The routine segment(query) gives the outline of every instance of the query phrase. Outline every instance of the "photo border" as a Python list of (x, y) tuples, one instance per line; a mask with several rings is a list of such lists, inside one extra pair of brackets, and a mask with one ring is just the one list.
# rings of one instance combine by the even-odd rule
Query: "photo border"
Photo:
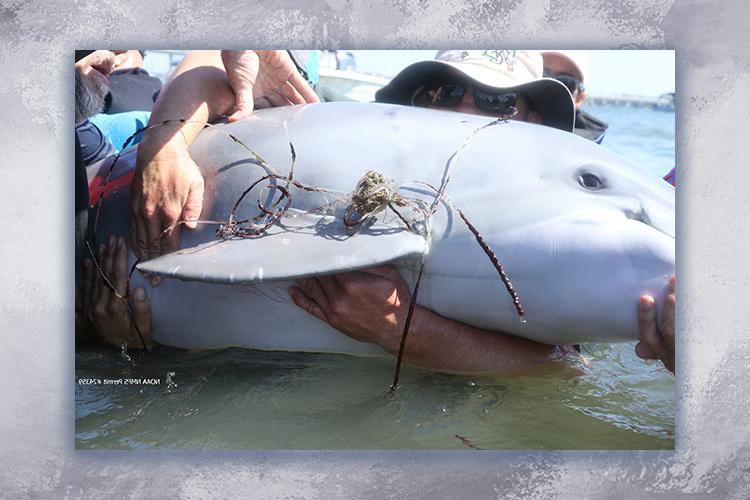
[[(343, 498), (432, 497), (637, 497), (694, 495), (701, 498), (739, 496), (750, 491), (750, 389), (745, 381), (750, 358), (750, 321), (746, 312), (750, 272), (745, 249), (750, 248), (746, 189), (750, 184), (745, 116), (750, 112), (750, 53), (745, 32), (750, 6), (744, 2), (650, 1), (627, 4), (572, 1), (501, 4), (375, 2), (285, 1), (282, 9), (263, 5), (238, 7), (234, 2), (216, 1), (207, 12), (184, 0), (162, 2), (107, 2), (16, 4), (0, 6), (1, 71), (0, 102), (7, 111), (2, 123), (6, 178), (11, 182), (1, 202), (7, 244), (1, 249), (3, 358), (0, 369), (4, 402), (0, 414), (3, 443), (0, 483), (6, 496), (140, 496), (225, 497), (237, 492), (259, 497)], [(72, 50), (96, 46), (244, 48), (247, 42), (264, 49), (292, 43), (296, 47), (397, 48), (441, 48), (445, 46), (602, 49), (625, 48), (675, 49), (677, 58), (677, 232), (678, 318), (676, 451), (672, 452), (370, 452), (74, 452), (73, 301), (73, 220), (68, 215), (73, 204)]]

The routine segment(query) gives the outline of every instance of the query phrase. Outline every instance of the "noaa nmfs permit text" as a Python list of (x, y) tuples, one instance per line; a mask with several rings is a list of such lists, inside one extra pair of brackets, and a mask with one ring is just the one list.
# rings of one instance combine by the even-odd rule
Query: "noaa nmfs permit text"
[(77, 381), (78, 385), (153, 385), (161, 385), (161, 379), (157, 378), (78, 378)]

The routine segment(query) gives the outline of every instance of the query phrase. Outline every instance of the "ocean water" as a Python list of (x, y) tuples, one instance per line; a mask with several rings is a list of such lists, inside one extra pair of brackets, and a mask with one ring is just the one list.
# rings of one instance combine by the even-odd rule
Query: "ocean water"
[(634, 107), (611, 105), (592, 105), (585, 108), (590, 113), (606, 122), (610, 125), (602, 145), (624, 157), (637, 167), (662, 177), (670, 171), (675, 165), (675, 113), (670, 111), (656, 111), (646, 107)]
[[(387, 393), (393, 374), (395, 359), (323, 354), (273, 352), (234, 349), (206, 352), (193, 352), (158, 346), (146, 356), (133, 352), (125, 354), (90, 346), (76, 351), (75, 436), (77, 449), (593, 449), (672, 449), (674, 445), (674, 377), (659, 364), (647, 364), (634, 356), (634, 343), (583, 346), (583, 358), (509, 377), (476, 377), (441, 374), (405, 367), (398, 392), (390, 398)], [(674, 166), (675, 113), (615, 106), (590, 106), (587, 110), (611, 124), (603, 145), (632, 161), (634, 165), (661, 177)]]

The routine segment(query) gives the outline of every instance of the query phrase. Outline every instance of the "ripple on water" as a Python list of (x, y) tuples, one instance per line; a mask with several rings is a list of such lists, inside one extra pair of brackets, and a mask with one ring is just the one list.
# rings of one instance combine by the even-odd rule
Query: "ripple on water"
[(631, 353), (633, 344), (586, 347), (590, 366), (558, 367), (513, 377), (467, 377), (433, 373), (406, 367), (400, 388), (393, 397), (386, 397), (394, 365), (393, 359), (316, 354), (266, 352), (235, 349), (206, 353), (195, 353), (160, 347), (125, 367), (116, 353), (95, 350), (76, 353), (76, 377), (160, 377), (163, 383), (156, 386), (76, 386), (76, 444), (78, 448), (337, 449), (665, 449), (674, 447), (674, 409), (673, 380), (660, 368), (643, 365)]

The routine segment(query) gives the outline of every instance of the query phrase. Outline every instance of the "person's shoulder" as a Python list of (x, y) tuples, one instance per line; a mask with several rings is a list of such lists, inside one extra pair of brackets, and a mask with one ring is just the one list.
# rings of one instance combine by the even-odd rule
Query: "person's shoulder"
[(84, 164), (88, 165), (104, 158), (114, 153), (114, 148), (110, 142), (96, 125), (91, 120), (87, 119), (77, 125), (75, 129), (78, 136), (83, 157)]
[(599, 144), (601, 143), (608, 128), (609, 124), (596, 117), (580, 108), (576, 113), (574, 133)]
[(92, 135), (98, 136), (102, 134), (101, 133), (97, 126), (88, 118), (76, 125), (75, 130), (82, 142), (85, 136)]
[(585, 126), (589, 128), (596, 128), (600, 129), (605, 130), (609, 127), (608, 123), (594, 116), (590, 113), (583, 109), (579, 109), (576, 114), (576, 126), (578, 126), (580, 121), (582, 126)]

